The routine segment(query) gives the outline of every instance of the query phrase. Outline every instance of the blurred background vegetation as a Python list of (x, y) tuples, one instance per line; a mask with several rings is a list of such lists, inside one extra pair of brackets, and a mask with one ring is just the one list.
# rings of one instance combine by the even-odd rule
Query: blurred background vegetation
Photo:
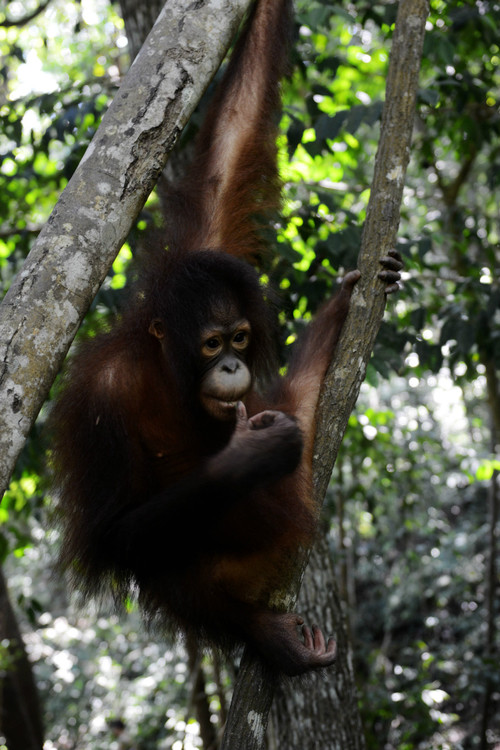
[[(353, 643), (363, 721), (369, 749), (500, 748), (498, 484), (500, 429), (500, 36), (500, 4), (489, 0), (431, 1), (411, 159), (404, 196), (398, 248), (405, 260), (404, 288), (390, 302), (357, 408), (350, 421), (328, 494), (325, 519)], [(200, 747), (199, 729), (189, 705), (189, 670), (183, 648), (148, 637), (132, 604), (128, 616), (79, 609), (54, 569), (58, 539), (50, 522), (51, 504), (45, 463), (50, 447), (43, 438), (44, 408), (0, 508), (0, 563), (11, 597), (0, 585), (0, 601), (11, 612), (10, 629), (0, 633), (0, 675), (5, 683), (23, 661), (13, 628), (20, 626), (35, 679), (45, 726), (45, 750), (114, 747), (106, 720), (120, 716), (142, 750)], [(270, 280), (282, 291), (284, 341), (289, 343), (321, 302), (333, 292), (338, 275), (355, 266), (376, 150), (396, 2), (298, 0), (293, 76), (285, 84), (280, 158), (287, 192)], [(89, 143), (128, 66), (127, 42), (119, 5), (104, 0), (0, 1), (0, 281), (5, 292)], [(158, 219), (159, 201), (153, 194), (81, 327), (84, 334), (106, 324), (122, 305), (126, 269), (142, 234)], [(232, 669), (208, 661), (206, 690), (213, 722), (217, 722), (231, 688)], [(188, 141), (196, 127), (196, 117), (182, 140)]]

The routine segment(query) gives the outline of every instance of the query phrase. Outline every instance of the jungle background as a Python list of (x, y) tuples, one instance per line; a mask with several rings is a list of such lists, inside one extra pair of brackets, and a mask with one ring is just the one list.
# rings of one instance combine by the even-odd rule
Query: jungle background
[[(498, 517), (500, 322), (500, 4), (484, 0), (447, 3), (433, 0), (427, 28), (411, 159), (404, 196), (398, 248), (405, 260), (404, 288), (390, 301), (365, 382), (340, 452), (323, 514), (353, 646), (361, 712), (368, 749), (500, 748)], [(141, 750), (202, 748), (199, 723), (194, 718), (190, 664), (183, 647), (148, 635), (133, 604), (127, 613), (79, 608), (54, 566), (59, 540), (50, 515), (53, 506), (46, 467), (51, 448), (43, 432), (50, 403), (42, 411), (0, 508), (0, 693), (20, 685), (27, 714), (38, 719), (45, 750), (117, 748), (107, 720), (121, 717)], [(283, 341), (286, 348), (324, 299), (334, 292), (340, 274), (355, 266), (376, 150), (396, 3), (298, 1), (292, 77), (284, 83), (280, 155), (286, 198), (270, 277), (283, 299)], [(120, 6), (102, 0), (0, 2), (0, 279), (5, 292), (86, 148), (130, 61)], [(92, 306), (79, 335), (89, 335), (108, 324), (125, 300), (126, 270), (142, 237), (158, 222), (160, 202), (153, 194)], [(204, 691), (214, 727), (223, 719), (234, 675), (233, 665), (206, 658), (203, 664)], [(198, 113), (184, 133), (181, 146), (188, 146), (199, 121)], [(0, 738), (0, 749), (18, 750)]]

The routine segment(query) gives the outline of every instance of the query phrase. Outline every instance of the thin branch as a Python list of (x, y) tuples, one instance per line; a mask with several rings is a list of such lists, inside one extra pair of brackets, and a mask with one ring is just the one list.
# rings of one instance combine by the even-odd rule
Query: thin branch
[(385, 308), (384, 288), (377, 276), (380, 258), (395, 246), (400, 217), (400, 209), (407, 167), (409, 160), (425, 25), (429, 9), (427, 0), (401, 0), (394, 32), (386, 88), (386, 99), (382, 116), (381, 133), (358, 263), (362, 275), (354, 290), (349, 313), (332, 363), (326, 378), (319, 408), (316, 450), (316, 488), (318, 504), (322, 503), (331, 475), (336, 456), (351, 412), (356, 402)]
[(28, 224), (22, 228), (16, 227), (0, 226), (0, 239), (7, 239), (13, 236), (30, 234), (38, 235), (41, 231), (43, 229), (43, 225)]
[(3, 21), (0, 22), (0, 27), (8, 28), (17, 27), (22, 27), (30, 22), (39, 15), (47, 8), (51, 1), (52, 0), (45, 0), (45, 2), (42, 2), (35, 10), (28, 14), (18, 19), (12, 20), (7, 18)]
[(437, 179), (439, 187), (442, 193), (444, 202), (447, 207), (455, 206), (458, 195), (462, 187), (468, 178), (477, 156), (478, 152), (476, 147), (472, 146), (469, 154), (464, 160), (458, 174), (454, 180), (447, 184), (440, 169), (434, 162), (433, 166)]

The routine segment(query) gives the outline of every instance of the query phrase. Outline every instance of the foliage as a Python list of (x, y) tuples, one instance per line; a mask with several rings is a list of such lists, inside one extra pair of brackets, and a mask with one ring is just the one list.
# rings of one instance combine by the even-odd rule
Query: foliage
[[(70, 1), (56, 0), (33, 23), (21, 28), (0, 28), (0, 152), (1, 156), (0, 175), (0, 279), (5, 290), (19, 269), (37, 234), (47, 219), (58, 197), (79, 162), (116, 87), (122, 65), (123, 23), (104, 0), (80, 5)], [(5, 12), (9, 18), (19, 10), (19, 3), (8, 3)]]
[[(500, 367), (500, 126), (499, 5), (489, 0), (459, 0), (452, 4), (432, 0), (425, 49), (411, 163), (405, 192), (398, 246), (406, 261), (405, 285), (397, 300), (391, 300), (356, 413), (352, 416), (326, 507), (333, 549), (348, 603), (368, 745), (373, 748), (474, 748), (486, 691), (493, 690), (488, 736), (500, 736), (499, 676), (486, 645), (488, 537), (487, 495), (499, 462), (491, 450), (490, 424), (500, 409), (492, 398)], [(396, 3), (298, 1), (294, 73), (284, 88), (285, 109), (280, 154), (286, 186), (286, 200), (270, 279), (281, 291), (290, 323), (282, 322), (288, 344), (333, 289), (344, 269), (355, 266), (373, 168)], [(180, 747), (185, 734), (198, 744), (187, 701), (183, 655), (139, 630), (136, 612), (119, 619), (104, 614), (77, 616), (66, 600), (64, 582), (49, 577), (54, 541), (45, 534), (48, 510), (40, 433), (44, 412), (0, 510), (0, 559), (5, 559), (45, 706), (48, 748), (110, 746), (104, 719), (122, 714), (145, 748)], [(6, 290), (86, 147), (124, 69), (123, 24), (106, 0), (54, 0), (32, 23), (22, 27), (0, 26), (0, 277)], [(137, 245), (137, 231), (117, 260), (83, 327), (89, 336), (120, 306), (125, 269)], [(0, 11), (11, 19), (21, 4), (10, 2)], [(497, 602), (493, 620), (498, 631), (500, 616)], [(148, 206), (148, 220), (156, 207), (154, 198)]]
[[(125, 721), (129, 732), (140, 744), (141, 750), (153, 750), (159, 747), (170, 747), (187, 737), (186, 748), (199, 746), (197, 727), (187, 712), (191, 687), (183, 649), (157, 638), (152, 639), (144, 627), (136, 610), (116, 615), (109, 603), (100, 611), (75, 610), (67, 603), (65, 587), (54, 576), (54, 560), (56, 555), (53, 540), (45, 539), (38, 533), (40, 527), (32, 526), (37, 542), (13, 568), (10, 578), (11, 589), (18, 592), (18, 605), (22, 610), (38, 596), (36, 625), (25, 638), (31, 659), (37, 666), (36, 673), (39, 688), (44, 699), (44, 718), (48, 729), (45, 750), (79, 747), (94, 750), (112, 746), (112, 737), (107, 721), (119, 717)], [(215, 692), (215, 685), (208, 685), (210, 691)]]
[[(358, 583), (352, 598), (352, 620), (360, 677), (364, 684), (362, 706), (370, 747), (391, 747), (435, 747), (446, 738), (452, 747), (468, 747), (462, 725), (474, 725), (474, 718), (480, 713), (486, 675), (492, 670), (484, 649), (484, 624), (485, 570), (488, 558), (486, 484), (473, 476), (479, 469), (480, 450), (472, 452), (466, 439), (467, 420), (457, 403), (458, 390), (444, 375), (431, 389), (425, 379), (409, 390), (401, 379), (379, 389), (379, 396), (365, 389), (363, 414), (353, 418), (342, 448), (341, 472), (334, 483), (335, 491), (348, 498), (345, 528), (350, 546), (346, 549)], [(442, 416), (451, 410), (457, 411), (452, 422)], [(493, 676), (498, 690), (498, 675)]]

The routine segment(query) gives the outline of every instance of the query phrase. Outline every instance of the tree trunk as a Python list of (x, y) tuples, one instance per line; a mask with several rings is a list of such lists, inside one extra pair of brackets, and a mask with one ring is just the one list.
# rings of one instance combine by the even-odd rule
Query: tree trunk
[(164, 4), (164, 0), (148, 0), (148, 2), (143, 2), (143, 0), (120, 0), (119, 3), (122, 16), (124, 21), (130, 58), (130, 63), (134, 60), (139, 52), (148, 34), (152, 28)]
[[(494, 681), (491, 675), (497, 669), (498, 657), (496, 610), (498, 579), (498, 530), (500, 515), (499, 470), (494, 470), (490, 481), (488, 495), (489, 516), (488, 521), (488, 546), (486, 576), (486, 614), (487, 622), (485, 652), (485, 657), (489, 664), (489, 671), (485, 679), (484, 694), (480, 724), (480, 750), (487, 750), (489, 745), (488, 734), (494, 690)], [(493, 360), (487, 354), (483, 354), (482, 361), (485, 365), (488, 395), (488, 401), (491, 417), (491, 447), (492, 457), (496, 457), (500, 440), (500, 393), (497, 374)]]
[(364, 737), (358, 707), (351, 652), (341, 603), (335, 584), (335, 577), (326, 536), (322, 535), (312, 551), (298, 599), (299, 610), (307, 612), (309, 621), (324, 624), (326, 634), (335, 634), (337, 643), (337, 661), (334, 669), (323, 674), (314, 674), (308, 679), (306, 688), (297, 683), (280, 685), (276, 692), (272, 715), (277, 748), (306, 748), (310, 750), (361, 750), (365, 748)]
[(37, 690), (29, 660), (10, 600), (3, 572), (0, 567), (0, 692), (0, 735), (6, 739), (5, 744), (0, 738), (0, 746), (6, 744), (9, 750), (41, 750), (43, 745), (43, 728)]
[(216, 750), (217, 746), (217, 736), (216, 727), (211, 720), (211, 714), (208, 696), (206, 692), (206, 678), (202, 663), (202, 655), (195, 639), (190, 636), (186, 642), (186, 647), (188, 654), (188, 666), (191, 678), (191, 695), (188, 708), (189, 712), (193, 711), (200, 728), (200, 735), (203, 745), (203, 750)]
[[(358, 265), (362, 275), (354, 290), (349, 313), (333, 361), (326, 378), (319, 406), (314, 468), (315, 494), (318, 505), (322, 504), (336, 457), (349, 417), (358, 395), (384, 311), (385, 297), (378, 275), (380, 258), (394, 246), (399, 222), (399, 213), (410, 149), (421, 57), (428, 9), (428, 0), (401, 0), (393, 38), (380, 140)], [(356, 712), (354, 683), (348, 652), (341, 655), (340, 650), (348, 646), (342, 613), (333, 584), (318, 589), (320, 611), (332, 611), (333, 626), (339, 649), (339, 677), (333, 674), (323, 695), (315, 696), (314, 708), (308, 699), (310, 688), (297, 680), (282, 686), (288, 709), (277, 717), (278, 722), (294, 726), (278, 727), (278, 735), (293, 736), (293, 746), (281, 742), (280, 747), (309, 748), (314, 740), (307, 717), (308, 711), (314, 711), (316, 716), (327, 717), (322, 726), (329, 737), (322, 739), (322, 748), (363, 748), (359, 718), (352, 719)], [(221, 750), (257, 750), (262, 747), (275, 683), (268, 679), (261, 663), (246, 659), (236, 689)], [(319, 568), (325, 566), (325, 559), (314, 557)], [(342, 692), (349, 682), (348, 696)], [(310, 580), (317, 580), (314, 569)], [(302, 611), (309, 620), (308, 611)]]

